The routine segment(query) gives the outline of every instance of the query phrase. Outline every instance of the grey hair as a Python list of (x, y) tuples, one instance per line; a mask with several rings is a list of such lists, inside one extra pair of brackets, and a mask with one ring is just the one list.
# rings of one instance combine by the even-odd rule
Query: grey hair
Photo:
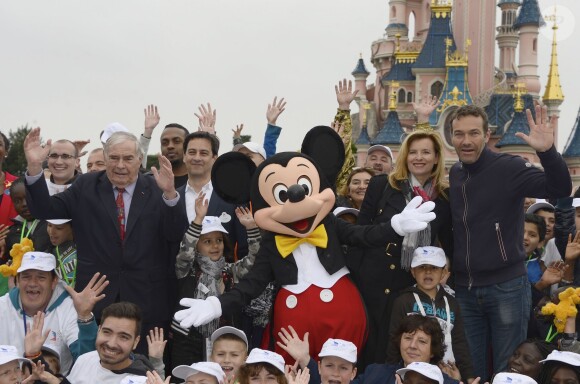
[(135, 149), (138, 156), (142, 159), (144, 155), (142, 148), (138, 139), (134, 134), (127, 132), (116, 132), (111, 135), (104, 145), (104, 153), (105, 157), (108, 157), (108, 153), (111, 147), (125, 142), (127, 141), (131, 141), (135, 143)]

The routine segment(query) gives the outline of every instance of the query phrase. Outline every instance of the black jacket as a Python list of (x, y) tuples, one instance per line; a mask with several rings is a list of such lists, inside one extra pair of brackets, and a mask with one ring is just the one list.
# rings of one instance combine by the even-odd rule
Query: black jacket
[(523, 202), (525, 197), (559, 198), (570, 196), (572, 185), (570, 175), (566, 163), (553, 146), (550, 150), (538, 154), (544, 171), (538, 169), (521, 157), (512, 155), (495, 153), (485, 147), (477, 161), (471, 164), (455, 163), (450, 172), (450, 197), (453, 221), (455, 257), (453, 263), (456, 284), (463, 286), (486, 286), (507, 281), (526, 274), (524, 260), (523, 235), (524, 219)]

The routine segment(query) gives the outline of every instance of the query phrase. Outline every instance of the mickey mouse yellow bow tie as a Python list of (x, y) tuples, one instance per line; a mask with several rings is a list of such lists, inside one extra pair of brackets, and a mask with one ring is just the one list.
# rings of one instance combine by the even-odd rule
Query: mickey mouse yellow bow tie
[(307, 237), (303, 238), (291, 236), (281, 235), (276, 235), (275, 238), (276, 246), (278, 250), (283, 258), (287, 257), (290, 254), (302, 243), (307, 242), (317, 247), (325, 248), (327, 247), (328, 239), (327, 233), (323, 224), (321, 224)]

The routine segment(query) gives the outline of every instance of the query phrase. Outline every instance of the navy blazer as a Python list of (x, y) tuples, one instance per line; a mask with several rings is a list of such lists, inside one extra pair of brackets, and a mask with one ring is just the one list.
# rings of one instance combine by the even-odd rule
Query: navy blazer
[(163, 201), (162, 193), (152, 176), (139, 174), (133, 194), (126, 227), (125, 240), (121, 243), (113, 186), (104, 171), (82, 175), (64, 192), (50, 196), (44, 178), (30, 185), (26, 185), (28, 206), (33, 216), (42, 219), (71, 218), (78, 257), (76, 291), (82, 290), (97, 271), (107, 275), (110, 284), (105, 290), (106, 297), (97, 304), (93, 312), (99, 319), (102, 308), (116, 301), (128, 301), (139, 305), (143, 312), (143, 322), (157, 322), (169, 320), (171, 313), (169, 283), (171, 260), (168, 243), (181, 241), (179, 230), (185, 214), (178, 206), (170, 207)]

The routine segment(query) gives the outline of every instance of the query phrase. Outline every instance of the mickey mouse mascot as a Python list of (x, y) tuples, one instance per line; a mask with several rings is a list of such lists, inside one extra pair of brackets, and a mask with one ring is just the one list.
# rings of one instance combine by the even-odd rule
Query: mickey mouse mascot
[[(212, 185), (219, 196), (237, 205), (251, 200), (255, 222), (265, 233), (253, 268), (232, 290), (218, 297), (210, 297), (205, 300), (185, 298), (179, 303), (188, 308), (177, 312), (174, 317), (184, 327), (199, 326), (223, 315), (232, 314), (261, 293), (270, 282), (275, 280), (281, 287), (274, 304), (272, 333), (276, 338), (280, 328), (292, 325), (299, 335), (309, 332), (310, 356), (317, 356), (327, 338), (337, 338), (351, 341), (361, 350), (366, 338), (366, 317), (364, 305), (357, 289), (350, 279), (341, 244), (368, 247), (386, 246), (389, 242), (401, 242), (400, 236), (423, 229), (435, 216), (433, 202), (421, 203), (421, 198), (411, 201), (402, 213), (394, 217), (390, 225), (385, 223), (369, 226), (357, 226), (336, 218), (331, 212), (335, 204), (334, 181), (344, 161), (344, 146), (338, 134), (329, 127), (319, 126), (309, 131), (304, 140), (301, 152), (283, 152), (270, 157), (256, 169), (251, 160), (236, 151), (219, 156), (212, 170)], [(288, 358), (285, 351), (276, 346), (277, 352)]]

